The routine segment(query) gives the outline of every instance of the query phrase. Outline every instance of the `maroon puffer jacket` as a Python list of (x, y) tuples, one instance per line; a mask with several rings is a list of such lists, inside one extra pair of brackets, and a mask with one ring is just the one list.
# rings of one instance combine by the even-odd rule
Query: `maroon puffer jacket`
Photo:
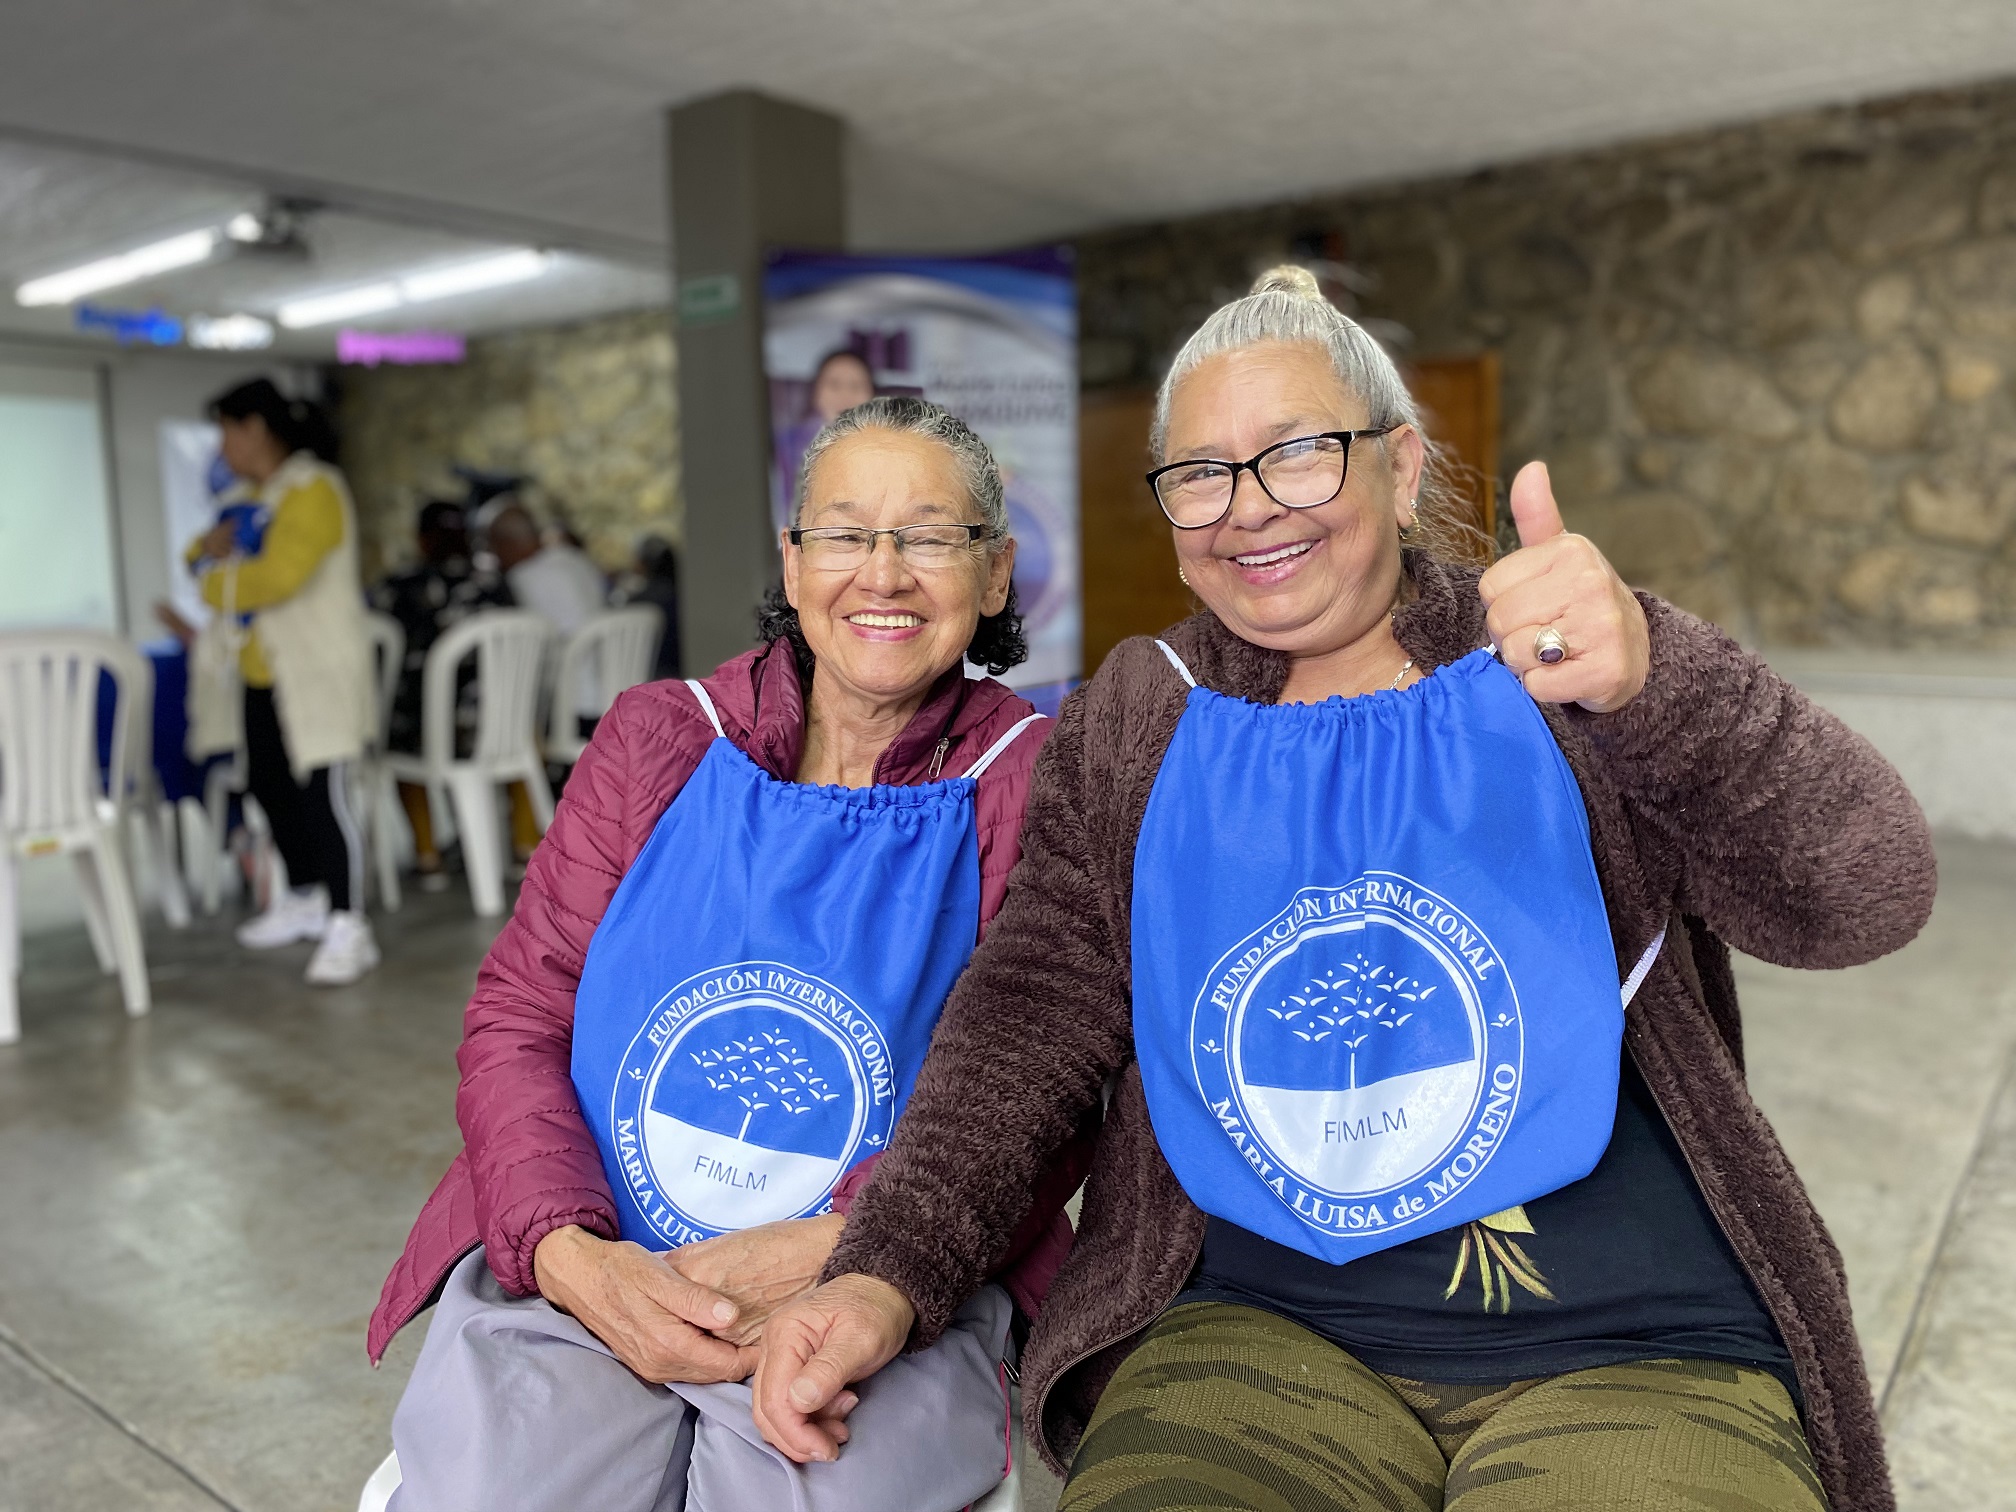
[[(619, 697), (571, 776), (551, 827), (532, 859), (512, 917), (487, 954), (466, 1012), (456, 1112), (466, 1145), (424, 1206), (368, 1327), (368, 1351), (375, 1364), (399, 1329), (433, 1301), (452, 1266), (480, 1242), (501, 1285), (516, 1296), (534, 1292), (533, 1251), (548, 1231), (571, 1223), (616, 1238), (616, 1209), (597, 1146), (578, 1108), (570, 1068), (575, 994), (589, 942), (618, 885), (713, 740), (713, 730), (684, 684), (670, 680), (637, 687)], [(909, 786), (960, 772), (1033, 708), (996, 681), (968, 679), (954, 667), (878, 761), (876, 782)], [(802, 749), (806, 712), (789, 644), (781, 641), (731, 660), (704, 681), (730, 738), (773, 777), (793, 779)], [(977, 810), (983, 928), (1000, 906), (1015, 861), (1033, 761), (1049, 725), (1032, 727), (995, 761), (979, 784)], [(1061, 1161), (1003, 1261), (1020, 1267), (1005, 1278), (1026, 1308), (1039, 1302), (1069, 1243), (1062, 1205), (1082, 1178), (1090, 1144)], [(845, 1182), (841, 1202), (860, 1185), (859, 1168)]]

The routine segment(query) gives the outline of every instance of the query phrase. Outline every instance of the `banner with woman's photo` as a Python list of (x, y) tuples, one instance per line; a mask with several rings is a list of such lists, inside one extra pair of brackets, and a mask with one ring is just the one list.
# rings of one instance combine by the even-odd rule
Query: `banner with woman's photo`
[(773, 429), (773, 506), (780, 529), (786, 520), (804, 451), (825, 420), (876, 394), (918, 393), (958, 413), (985, 439), (1001, 464), (1018, 552), (1014, 578), (1031, 657), (1004, 680), (1028, 691), (1058, 685), (1057, 695), (1080, 675), (1080, 589), (1078, 544), (1076, 298), (1069, 248), (1055, 247), (983, 257), (904, 257), (774, 252), (765, 275), (766, 360)]

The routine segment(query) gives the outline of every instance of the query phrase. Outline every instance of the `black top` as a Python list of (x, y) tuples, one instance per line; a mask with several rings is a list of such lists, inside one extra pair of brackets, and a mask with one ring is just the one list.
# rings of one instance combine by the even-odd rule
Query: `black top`
[(1705, 1358), (1764, 1368), (1800, 1398), (1788, 1351), (1704, 1199), (1652, 1095), (1627, 1054), (1623, 1059), (1617, 1117), (1609, 1147), (1589, 1177), (1523, 1206), (1525, 1223), (1465, 1224), (1336, 1267), (1211, 1217), (1197, 1271), (1179, 1301), (1218, 1300), (1254, 1306), (1282, 1315), (1321, 1335), (1382, 1374), (1435, 1383), (1505, 1383), (1655, 1357)]

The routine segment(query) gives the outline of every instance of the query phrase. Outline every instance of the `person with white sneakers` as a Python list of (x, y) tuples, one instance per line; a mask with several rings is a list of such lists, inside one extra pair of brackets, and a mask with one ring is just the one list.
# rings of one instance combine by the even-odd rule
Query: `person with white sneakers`
[(305, 974), (311, 985), (346, 985), (379, 964), (379, 950), (361, 906), (361, 837), (348, 796), (346, 764), (360, 755), (373, 723), (372, 676), (360, 583), (354, 506), (341, 473), (324, 460), (326, 428), (314, 406), (286, 399), (271, 382), (259, 378), (217, 397), (208, 408), (222, 431), (222, 459), (257, 495), (254, 509), (220, 522), (190, 547), (187, 557), (205, 598), (229, 633), (243, 634), (235, 668), (242, 687), (242, 735), (249, 791), (266, 814), (290, 884), (275, 891), (267, 909), (236, 931), (241, 946), (264, 950), (310, 939), (319, 942)]

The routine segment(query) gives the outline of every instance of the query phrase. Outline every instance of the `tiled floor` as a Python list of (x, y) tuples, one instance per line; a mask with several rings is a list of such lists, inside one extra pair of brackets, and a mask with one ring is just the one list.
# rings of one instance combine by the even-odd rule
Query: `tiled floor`
[[(79, 935), (31, 941), (21, 1046), (0, 1050), (0, 1510), (30, 1512), (237, 1508), (247, 1512), (346, 1512), (386, 1444), (386, 1422), (419, 1340), (413, 1329), (378, 1373), (363, 1363), (363, 1323), (415, 1209), (457, 1145), (451, 1107), (459, 1008), (489, 933), (455, 896), (418, 900), (380, 929), (390, 964), (363, 988), (313, 993), (298, 984), (302, 953), (247, 960), (218, 925), (151, 936), (158, 1006), (150, 1020), (127, 1022)], [(2016, 850), (1957, 843), (1944, 847), (1941, 905), (1923, 940), (1895, 958), (1854, 972), (1812, 976), (1743, 963), (1752, 1081), (1833, 1228), (1847, 1259), (1867, 1355), (1883, 1398), (1905, 1512), (2016, 1507)], [(1031, 1506), (1048, 1506), (1054, 1486), (1031, 1486)]]

